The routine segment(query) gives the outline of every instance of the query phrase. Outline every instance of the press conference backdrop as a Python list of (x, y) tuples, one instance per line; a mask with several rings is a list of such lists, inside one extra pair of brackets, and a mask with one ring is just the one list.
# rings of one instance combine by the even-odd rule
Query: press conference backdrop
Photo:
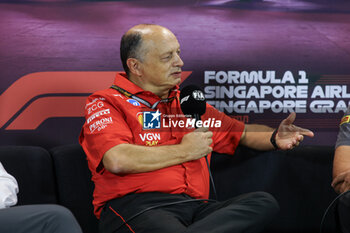
[(176, 1), (70, 1), (0, 1), (0, 101), (0, 145), (37, 145), (49, 148), (58, 145), (76, 143), (84, 119), (83, 114), (86, 97), (93, 92), (111, 86), (116, 72), (123, 71), (119, 56), (119, 45), (122, 34), (132, 26), (141, 23), (155, 23), (167, 27), (175, 33), (181, 45), (181, 55), (184, 63), (181, 86), (192, 84), (202, 87), (207, 101), (215, 107), (229, 115), (246, 123), (260, 123), (275, 127), (292, 111), (297, 113), (296, 124), (313, 130), (316, 136), (312, 139), (306, 139), (303, 143), (313, 145), (331, 145), (335, 143), (339, 122), (350, 100), (350, 4), (344, 1)]

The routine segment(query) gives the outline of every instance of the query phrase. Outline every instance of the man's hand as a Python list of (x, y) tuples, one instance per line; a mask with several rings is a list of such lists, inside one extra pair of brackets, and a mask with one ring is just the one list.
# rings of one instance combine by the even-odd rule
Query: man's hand
[(164, 145), (151, 147), (125, 143), (113, 147), (106, 152), (103, 157), (103, 166), (109, 171), (116, 174), (126, 174), (146, 172), (152, 171), (194, 160), (200, 159), (208, 154), (212, 151), (211, 145), (213, 133), (206, 128), (200, 128), (184, 136), (180, 144), (170, 145)]
[(203, 157), (210, 153), (213, 149), (209, 146), (213, 143), (212, 139), (213, 133), (206, 128), (199, 128), (194, 131), (185, 135), (182, 139), (181, 143), (180, 143), (183, 147), (188, 161), (193, 160), (195, 160)]
[(292, 112), (289, 116), (280, 123), (276, 136), (276, 142), (279, 148), (283, 150), (286, 150), (294, 148), (296, 146), (298, 146), (305, 136), (313, 137), (315, 135), (312, 131), (293, 125), (293, 123), (296, 117), (296, 113)]
[(340, 194), (346, 191), (350, 190), (350, 171), (346, 171), (346, 172), (341, 173), (333, 179), (332, 184), (331, 184), (335, 191)]

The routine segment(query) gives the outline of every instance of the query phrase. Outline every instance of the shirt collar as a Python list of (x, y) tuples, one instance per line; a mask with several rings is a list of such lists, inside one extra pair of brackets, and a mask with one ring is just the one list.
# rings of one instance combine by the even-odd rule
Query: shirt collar
[[(118, 72), (116, 75), (116, 77), (114, 83), (117, 87), (118, 86), (136, 96), (138, 96), (142, 98), (147, 97), (152, 97), (158, 99), (156, 100), (160, 100), (160, 97), (149, 91), (146, 91), (129, 80), (125, 72)], [(179, 86), (177, 84), (175, 87), (170, 90), (170, 93), (168, 98), (177, 97), (178, 97), (180, 92), (179, 90)]]

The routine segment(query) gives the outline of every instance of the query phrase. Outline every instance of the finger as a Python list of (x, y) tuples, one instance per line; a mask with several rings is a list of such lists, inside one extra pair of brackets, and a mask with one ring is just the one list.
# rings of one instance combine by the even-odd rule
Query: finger
[(332, 186), (335, 191), (335, 192), (340, 193), (341, 193), (341, 185), (339, 184), (333, 187), (334, 186)]
[(338, 194), (339, 190), (339, 185), (334, 185), (333, 187), (333, 183), (332, 181), (331, 186)]
[(201, 127), (196, 129), (195, 128), (194, 132), (208, 132), (209, 130), (209, 128), (207, 127)]
[(340, 174), (333, 179), (332, 184), (331, 182), (332, 187), (334, 187), (340, 183), (343, 182), (345, 177), (346, 173), (342, 173)]
[(303, 140), (304, 136), (303, 135), (299, 135), (296, 137), (296, 141), (295, 146), (299, 146), (299, 145)]
[(306, 136), (310, 137), (314, 137), (314, 133), (310, 130), (302, 128), (301, 127), (299, 133)]
[(304, 136), (303, 135), (299, 135), (299, 142), (302, 142), (304, 138)]
[(346, 186), (348, 186), (346, 182), (343, 182), (340, 187), (340, 193), (346, 192), (345, 191), (349, 188)]
[(350, 184), (346, 183), (343, 188), (342, 192), (346, 192), (346, 191), (350, 190)]
[(297, 141), (297, 137), (292, 137), (291, 139), (290, 137), (290, 142), (292, 146), (296, 145)]
[[(291, 144), (287, 144), (285, 149), (289, 150), (292, 149), (293, 149), (293, 145)], [(281, 149), (283, 149), (282, 147)]]
[(208, 132), (203, 132), (203, 136), (206, 138), (212, 138), (213, 134), (213, 132), (211, 131), (206, 131)]
[(339, 180), (334, 179), (331, 184), (332, 187), (335, 188), (341, 183)]
[(296, 113), (294, 112), (290, 113), (290, 114), (284, 121), (284, 123), (288, 125), (293, 123), (294, 122), (296, 117)]
[(344, 180), (342, 179), (338, 176), (334, 178), (331, 184), (332, 187), (335, 187), (336, 186)]
[(311, 130), (303, 128), (296, 126), (295, 125), (295, 129), (293, 131), (297, 132), (301, 135), (312, 137), (314, 136), (314, 134)]

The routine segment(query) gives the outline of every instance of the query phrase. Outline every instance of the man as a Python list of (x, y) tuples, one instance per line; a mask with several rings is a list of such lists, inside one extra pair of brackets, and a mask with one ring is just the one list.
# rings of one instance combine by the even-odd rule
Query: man
[(188, 127), (186, 119), (181, 110), (178, 87), (181, 81), (181, 68), (184, 64), (180, 57), (180, 45), (172, 32), (162, 26), (141, 24), (130, 29), (122, 38), (120, 51), (125, 73), (118, 74), (114, 84), (111, 88), (97, 92), (88, 98), (86, 106), (86, 120), (80, 136), (80, 142), (86, 153), (95, 184), (94, 197), (95, 214), (100, 220), (100, 233), (119, 232), (148, 232), (152, 233), (197, 232), (260, 232), (278, 210), (278, 205), (271, 195), (261, 192), (247, 194), (222, 202), (205, 201), (209, 195), (209, 174), (205, 156), (209, 158), (212, 150), (222, 153), (233, 154), (238, 144), (261, 150), (275, 149), (270, 140), (273, 133), (273, 144), (280, 149), (290, 149), (296, 146), (302, 141), (304, 136), (313, 136), (312, 132), (293, 125), (294, 113), (284, 120), (274, 135), (272, 128), (260, 125), (246, 125), (227, 116), (208, 105), (205, 113), (202, 117), (203, 122), (213, 120), (209, 129)]
[(11, 175), (7, 173), (0, 162), (0, 232), (13, 233), (78, 233), (82, 233), (81, 228), (70, 211), (62, 206), (50, 204), (14, 206), (17, 202), (18, 185), (16, 179)]
[(332, 186), (336, 192), (340, 194), (344, 193), (344, 196), (338, 200), (341, 202), (338, 204), (339, 218), (341, 224), (341, 228), (343, 233), (350, 233), (350, 224), (349, 220), (350, 216), (350, 197), (349, 193), (345, 193), (350, 190), (350, 105), (342, 119), (341, 119), (338, 136), (335, 148), (335, 152), (333, 164), (333, 177)]

